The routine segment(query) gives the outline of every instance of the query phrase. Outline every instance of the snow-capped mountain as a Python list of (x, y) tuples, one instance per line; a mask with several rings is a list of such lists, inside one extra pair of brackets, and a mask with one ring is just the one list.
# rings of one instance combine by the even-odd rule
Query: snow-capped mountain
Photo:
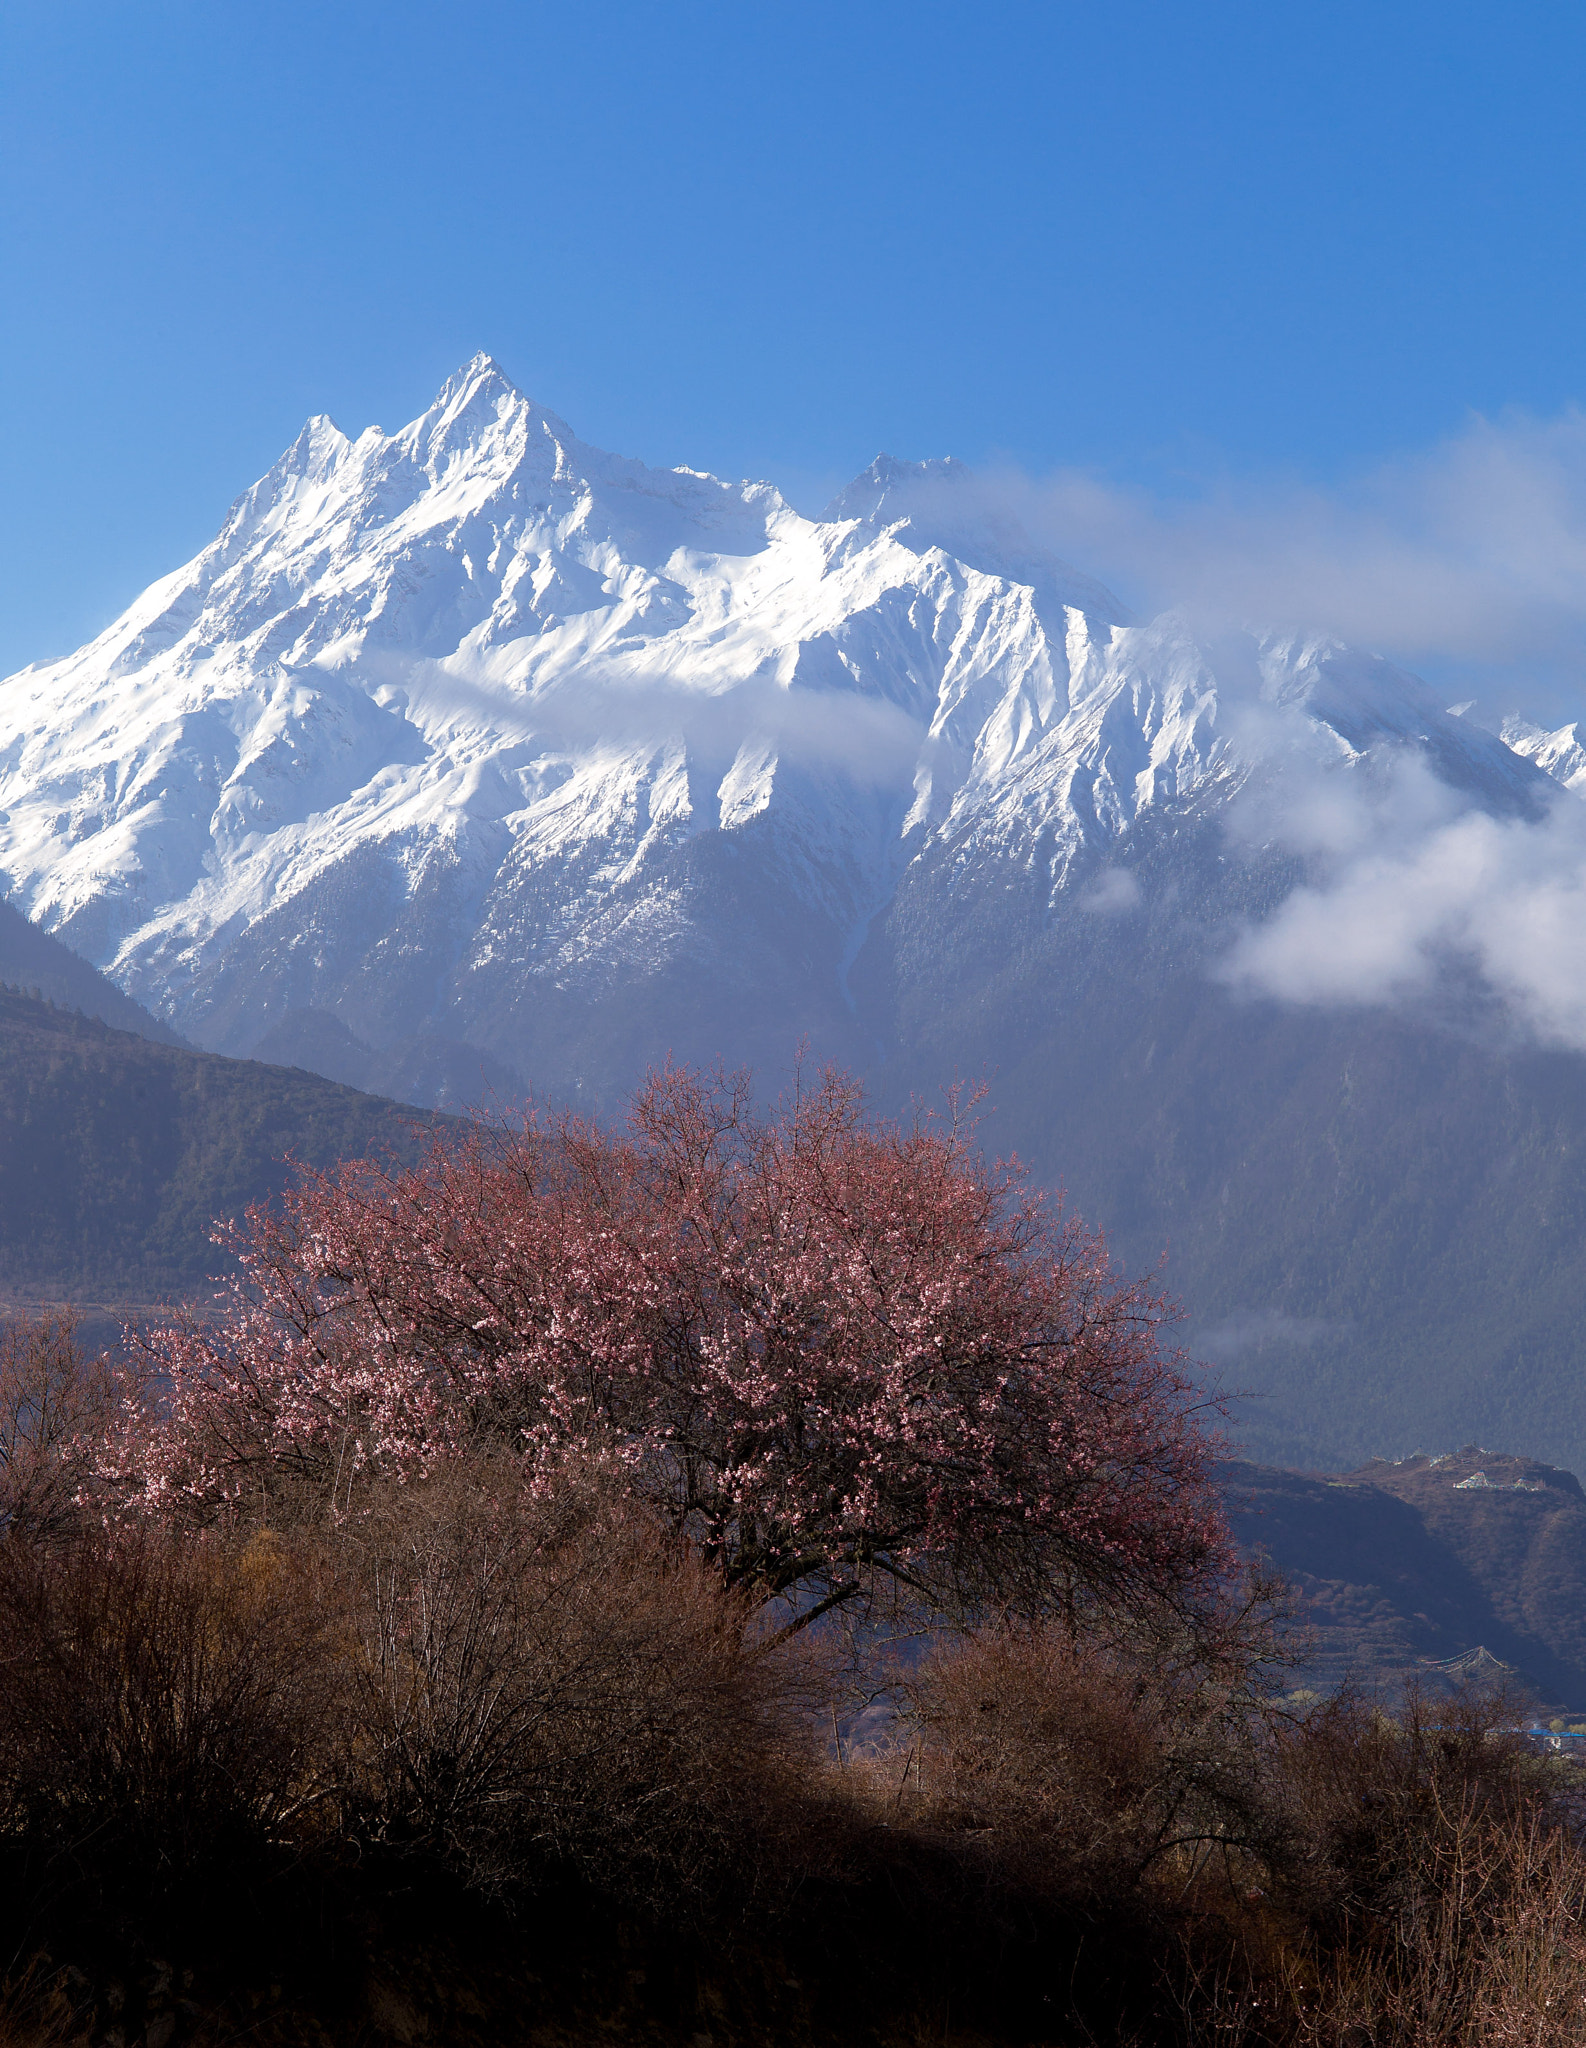
[(1586, 792), (1586, 745), (1581, 740), (1579, 720), (1551, 731), (1517, 716), (1509, 716), (1502, 721), (1501, 736), (1513, 751), (1532, 761), (1564, 786), (1578, 793)]
[(1003, 870), (1048, 907), (1092, 874), (1142, 819), (1231, 791), (1254, 759), (1251, 722), (1285, 712), (1331, 757), (1352, 760), (1388, 737), (1421, 748), (1444, 777), (1500, 811), (1534, 808), (1554, 756), (1449, 717), (1412, 677), (1330, 642), (1246, 635), (1208, 648), (1174, 617), (1136, 625), (1105, 588), (1043, 552), (984, 497), (961, 464), (876, 462), (813, 521), (765, 485), (652, 468), (590, 448), (479, 356), (405, 429), (349, 439), (321, 416), (236, 504), (216, 540), (80, 652), (0, 684), (0, 871), (11, 899), (189, 1037), (216, 1050), (291, 1052), (293, 1020), (307, 1011), (382, 1052), (426, 1034), (480, 1048), (533, 1082), (611, 1081), (657, 1050), (760, 1052), (806, 1029), (837, 1050), (853, 1023), (852, 965), (905, 877), (936, 876), (938, 893)]
[[(1014, 1146), (1139, 1268), (1163, 1255), (1207, 1353), (1272, 1399), (1243, 1420), (1263, 1455), (1328, 1465), (1483, 1435), (1586, 1470), (1578, 1336), (1586, 1276), (1586, 1072), (1576, 1038), (1525, 1030), (1526, 1018), (1585, 1017), (1586, 745), (1577, 728), (1487, 730), (1381, 659), (1325, 639), (1134, 620), (1105, 588), (1047, 553), (960, 464), (878, 461), (811, 520), (766, 486), (651, 468), (593, 450), (477, 358), (402, 432), (348, 438), (320, 418), (235, 506), (216, 540), (80, 653), (0, 683), (0, 890), (189, 1039), (431, 1103), (532, 1087), (610, 1105), (645, 1063), (665, 1055), (752, 1063), (773, 1087), (800, 1039), (863, 1070), (881, 1108), (927, 1103), (953, 1074), (992, 1082), (987, 1143)], [(1310, 947), (1352, 972), (1315, 1000)], [(1253, 983), (1248, 935), (1272, 939)]]

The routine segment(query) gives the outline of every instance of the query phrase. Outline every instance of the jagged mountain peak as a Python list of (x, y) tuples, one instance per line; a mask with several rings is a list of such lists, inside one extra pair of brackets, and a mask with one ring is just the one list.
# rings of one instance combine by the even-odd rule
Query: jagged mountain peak
[(449, 471), (454, 482), (461, 468), (503, 481), (526, 460), (548, 475), (570, 469), (567, 452), (587, 453), (567, 422), (533, 404), (490, 356), (481, 352), (446, 379), (431, 404), (410, 422), (389, 435), (373, 425), (352, 441), (327, 414), (315, 414), (264, 477), (237, 501), (221, 540), (252, 523), (286, 499), (301, 498), (301, 486), (327, 483), (344, 470), (348, 489), (365, 489), (378, 478), (389, 509), (392, 488), (407, 474), (406, 497), (420, 496)]
[(937, 485), (950, 488), (971, 483), (975, 475), (968, 465), (951, 456), (911, 462), (901, 461), (883, 451), (829, 502), (821, 516), (824, 521), (835, 522), (856, 519), (886, 524), (890, 516), (907, 517), (912, 499), (917, 498), (919, 487)]
[(237, 505), (216, 541), (79, 654), (0, 685), (0, 870), (22, 907), (187, 1034), (217, 1049), (246, 1052), (287, 1012), (325, 1012), (378, 1054), (424, 1030), (480, 1047), (535, 1081), (526, 1017), (702, 961), (723, 987), (785, 989), (784, 1014), (849, 1015), (848, 969), (906, 870), (946, 860), (956, 875), (1013, 862), (1038, 903), (1054, 903), (1146, 814), (1231, 785), (1243, 769), (1223, 699), (1260, 694), (1359, 750), (1383, 743), (1418, 747), (1484, 802), (1542, 774), (1495, 739), (1428, 710), (1412, 678), (1321, 643), (1275, 640), (1204, 646), (1183, 619), (1133, 626), (1117, 598), (1039, 544), (1005, 494), (952, 457), (909, 463), (883, 454), (815, 521), (793, 512), (771, 486), (646, 465), (586, 444), (479, 354), (401, 430), (348, 436), (321, 414)]
[(1553, 779), (1578, 792), (1586, 792), (1586, 745), (1581, 736), (1581, 721), (1573, 721), (1552, 731), (1518, 716), (1511, 715), (1503, 718), (1500, 729), (1503, 741), (1517, 754), (1533, 762)]
[(321, 413), (309, 416), (295, 443), (282, 455), (281, 464), (288, 465), (299, 474), (313, 473), (340, 459), (352, 445), (348, 437), (328, 414)]
[(934, 548), (979, 570), (1025, 584), (1057, 606), (1072, 606), (1108, 623), (1130, 624), (1132, 615), (1114, 594), (1033, 538), (1011, 504), (1009, 492), (954, 456), (903, 462), (883, 452), (830, 502), (821, 517), (832, 522), (858, 521), (862, 531), (884, 531), (904, 546), (923, 552)]
[(446, 380), (429, 407), (391, 440), (395, 447), (421, 452), (431, 464), (459, 451), (480, 452), (493, 462), (520, 460), (529, 442), (536, 439), (552, 448), (580, 446), (576, 435), (565, 421), (539, 407), (513, 383), (492, 357), (481, 352)]
[(534, 413), (537, 409), (492, 356), (481, 350), (444, 380), (433, 401), (408, 428), (409, 433), (426, 423), (456, 420), (469, 415), (480, 417), (507, 409)]
[(504, 390), (515, 395), (519, 395), (515, 384), (498, 362), (488, 351), (480, 350), (448, 377), (437, 396), (436, 404), (444, 406), (481, 387)]

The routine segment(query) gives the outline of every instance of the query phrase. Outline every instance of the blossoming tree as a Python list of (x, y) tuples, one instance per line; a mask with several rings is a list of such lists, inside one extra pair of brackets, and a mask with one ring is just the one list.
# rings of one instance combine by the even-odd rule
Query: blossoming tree
[(118, 1461), (150, 1505), (203, 1513), (290, 1476), (345, 1505), (367, 1472), (414, 1477), (483, 1443), (522, 1457), (531, 1483), (546, 1484), (568, 1464), (599, 1460), (699, 1546), (730, 1582), (795, 1599), (801, 1621), (893, 1582), (935, 1603), (1035, 1615), (1084, 1603), (1168, 1602), (1189, 1612), (1211, 1593), (1228, 1559), (1211, 1469), (1217, 1446), (1181, 1361), (1162, 1344), (1167, 1309), (1145, 1286), (1118, 1278), (1100, 1239), (976, 1155), (960, 1125), (899, 1127), (867, 1119), (854, 1084), (833, 1072), (765, 1118), (754, 1114), (745, 1086), (668, 1068), (640, 1091), (620, 1132), (565, 1115), (436, 1138), (418, 1169), (390, 1172), (365, 1162), (303, 1177), (278, 1214), (257, 1210), (227, 1237), (243, 1273), (218, 1324), (182, 1318), (145, 1340), (149, 1382), (163, 1391), (123, 1428)]

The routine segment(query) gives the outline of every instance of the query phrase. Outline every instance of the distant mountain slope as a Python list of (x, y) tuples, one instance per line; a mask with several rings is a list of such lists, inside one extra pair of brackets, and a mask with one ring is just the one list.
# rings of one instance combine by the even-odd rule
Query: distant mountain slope
[(1547, 1702), (1586, 1711), (1586, 1497), (1574, 1475), (1527, 1459), (1469, 1449), (1446, 1457), (1417, 1456), (1394, 1465), (1378, 1461), (1336, 1479), (1243, 1464), (1228, 1468), (1236, 1534), (1245, 1546), (1264, 1549), (1305, 1601), (1303, 1618), (1316, 1633), (1309, 1674), (1318, 1684), (1335, 1685), (1348, 1673), (1367, 1685), (1394, 1685), (1415, 1674), (1436, 1689), (1440, 1680), (1434, 1666), (1480, 1648), (1521, 1672)]
[(119, 1030), (134, 1032), (161, 1043), (181, 1045), (187, 1042), (167, 1024), (124, 993), (113, 981), (29, 920), (13, 905), (0, 899), (0, 986), (36, 993), (51, 1002), (96, 1018)]
[(349, 438), (321, 417), (235, 505), (215, 540), (77, 654), (0, 682), (0, 867), (15, 901), (193, 1040), (439, 1105), (532, 1090), (612, 1112), (651, 1060), (748, 1062), (774, 1090), (800, 1041), (861, 1071), (885, 1107), (932, 1100), (952, 1075), (993, 1076), (992, 1145), (1017, 1149), (1137, 1266), (1171, 1255), (1166, 1277), (1229, 1383), (1264, 1395), (1242, 1418), (1252, 1456), (1331, 1464), (1479, 1434), (1586, 1470), (1586, 1390), (1577, 1355), (1586, 1302), (1586, 1058), (1531, 1050), (1487, 992), (1410, 1012), (1250, 1001), (1217, 978), (1232, 937), (1308, 879), (1305, 861), (1239, 821), (1284, 812), (1277, 757), (1301, 760), (1330, 805), (1462, 814), (1496, 830), (1573, 817), (1585, 757), (1575, 728), (1485, 730), (1378, 655), (1321, 637), (1244, 628), (1209, 636), (1184, 616), (1135, 621), (1103, 586), (1043, 550), (958, 463), (879, 460), (811, 521), (766, 486), (647, 466), (594, 449), (477, 357), (404, 429)]
[(407, 1103), (427, 1104), (446, 1109), (484, 1103), (505, 1109), (524, 1101), (530, 1092), (522, 1076), (477, 1048), (435, 1033), (421, 1033), (380, 1051), (367, 1045), (329, 1012), (292, 1009), (270, 1027), (254, 1048), (254, 1058), (279, 1065), (298, 1067), (371, 1093)]
[(1165, 1283), (1191, 1313), (1186, 1338), (1246, 1400), (1234, 1417), (1250, 1457), (1338, 1470), (1373, 1456), (1472, 1439), (1505, 1443), (1569, 1469), (1586, 1469), (1586, 1377), (1580, 1365), (1586, 1307), (1586, 1059), (1493, 1032), (1479, 1002), (1413, 1017), (1372, 1009), (1310, 1009), (1236, 996), (1207, 972), (1228, 928), (1265, 914), (1295, 882), (1292, 861), (1231, 859), (1214, 807), (1143, 821), (1120, 843), (1119, 863), (1137, 892), (1121, 912), (1096, 913), (1075, 896), (1048, 912), (1037, 879), (1008, 865), (982, 870), (973, 889), (922, 868), (910, 876), (851, 973), (861, 1020), (886, 1052), (870, 1069), (873, 1089), (888, 1108), (934, 1099), (953, 1072), (990, 1078), (989, 1144), (1017, 1150), (1139, 1269), (1166, 1259)]
[(11, 1293), (145, 1301), (198, 1289), (225, 1264), (208, 1238), (213, 1218), (238, 1215), (249, 1202), (278, 1192), (288, 1178), (287, 1153), (315, 1166), (372, 1153), (414, 1154), (417, 1113), (304, 1073), (157, 1044), (16, 993), (0, 991), (0, 1287)]

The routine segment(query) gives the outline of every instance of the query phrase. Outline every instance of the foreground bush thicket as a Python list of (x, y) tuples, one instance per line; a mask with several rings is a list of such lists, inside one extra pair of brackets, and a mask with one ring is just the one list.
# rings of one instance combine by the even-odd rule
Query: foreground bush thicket
[(346, 1724), (354, 1733), (347, 1794), (348, 1823), (371, 1840), (425, 1849), (476, 1883), (507, 1885), (566, 1868), (624, 1898), (666, 1901), (686, 1914), (732, 1890), (740, 1903), (760, 1896), (798, 1828), (811, 1751), (805, 1660), (755, 1655), (748, 1638), (749, 1607), (692, 1553), (599, 1484), (504, 1501), (465, 1466), (415, 1486), (385, 1488), (364, 1516), (334, 1542), (350, 1655)]
[(195, 1545), (156, 1528), (85, 1532), (46, 1547), (15, 1536), (0, 1544), (0, 1805), (7, 1835), (40, 1888), (96, 1895), (130, 1880), (147, 1896), (174, 1883), (207, 1882), (291, 1839), (323, 1783), (338, 1730), (340, 1641), (311, 1562), (268, 1543)]
[(1577, 1769), (1539, 1757), (1512, 1728), (1521, 1702), (1486, 1693), (1433, 1702), (1412, 1692), (1393, 1713), (1350, 1693), (1290, 1715), (1277, 1702), (1255, 1707), (1217, 1670), (1091, 1648), (1042, 1631), (975, 1638), (932, 1659), (916, 1686), (913, 1790), (892, 1800), (918, 1826), (956, 1833), (1022, 1896), (1064, 1900), (1100, 1927), (1126, 1928), (1141, 1906), (1180, 1943), (1177, 1965), (1159, 1956), (1160, 1988), (1172, 2018), (1144, 2038), (1356, 2048), (1556, 2048), (1586, 2040), (1586, 1785)]
[(741, 1907), (764, 1887), (763, 1863), (784, 1857), (811, 1774), (807, 1662), (754, 1652), (744, 1604), (694, 1557), (602, 1489), (569, 1486), (553, 1498), (502, 1498), (490, 1468), (375, 1494), (355, 1523), (328, 1530), (237, 1525), (203, 1534), (146, 1523), (83, 1529), (45, 1544), (16, 1534), (0, 1543), (0, 1828), (41, 1898), (186, 1900), (242, 1869), (283, 1869), (307, 1856), (380, 1855), (443, 1870), (491, 1895), (572, 1872), (630, 1903), (661, 1899), (690, 1917), (732, 1889)]
[(1346, 1697), (1291, 1717), (1232, 1658), (1208, 1668), (1189, 1645), (1085, 1642), (1051, 1623), (947, 1637), (903, 1680), (894, 1733), (859, 1755), (819, 1737), (843, 1680), (797, 1644), (766, 1655), (746, 1602), (663, 1530), (596, 1482), (520, 1502), (489, 1467), (383, 1491), (355, 1524), (202, 1532), (146, 1526), (0, 1541), (0, 1878), (17, 1956), (56, 1955), (85, 1934), (162, 1953), (206, 1939), (214, 1908), (267, 1921), (308, 1881), (375, 1912), (384, 1897), (472, 1899), (527, 1930), (573, 1885), (589, 1916), (736, 1953), (791, 1947), (804, 1976), (833, 1971), (840, 1996), (947, 2001), (979, 2035), (1012, 2040), (1233, 2040), (1286, 2048), (1561, 2048), (1586, 2026), (1586, 1870), (1569, 1776), (1505, 1734), (1502, 1701), (1407, 1702), (1393, 1716)]
[[(368, 2038), (372, 2014), (347, 2000), (383, 1944), (385, 1975), (499, 1980), (502, 2015), (583, 1985), (564, 2033), (774, 2039), (1246, 2043), (1263, 2048), (1542, 2048), (1586, 2038), (1586, 1801), (1569, 1769), (1529, 1752), (1503, 1699), (1283, 1702), (1278, 1589), (1232, 1577), (1209, 1434), (1181, 1362), (1162, 1347), (1163, 1303), (1114, 1274), (1101, 1244), (974, 1161), (960, 1134), (870, 1126), (839, 1077), (762, 1122), (738, 1089), (667, 1074), (641, 1095), (626, 1135), (570, 1120), (472, 1134), (409, 1173), (309, 1177), (280, 1217), (255, 1216), (240, 1244), (248, 1280), (217, 1327), (177, 1320), (117, 1387), (58, 1320), (0, 1333), (0, 1901), (13, 1986), (0, 2037), (172, 2048), (271, 2029), (217, 1990), (298, 1973), (279, 2037)], [(213, 1997), (172, 2004), (173, 1953), (204, 1959)]]
[(94, 1454), (117, 1411), (117, 1390), (107, 1362), (84, 1355), (77, 1341), (77, 1321), (69, 1311), (12, 1319), (0, 1328), (0, 1524), (8, 1532), (46, 1538), (74, 1526), (80, 1518), (80, 1494), (89, 1477)]
[(588, 1920), (741, 1957), (774, 1948), (873, 2021), (876, 1998), (951, 2008), (982, 2038), (1163, 2042), (1211, 2038), (1294, 2048), (1560, 2048), (1586, 2025), (1586, 1874), (1569, 1777), (1506, 1734), (1502, 1701), (1407, 1702), (1392, 1717), (1348, 1697), (1290, 1716), (1233, 1656), (1209, 1667), (1191, 1644), (1084, 1641), (1051, 1623), (947, 1637), (896, 1685), (900, 1714), (888, 1738), (859, 1753), (822, 1737), (845, 1680), (799, 1641), (768, 1653), (745, 1598), (599, 1481), (521, 1500), (491, 1463), (380, 1491), (356, 1522), (195, 1531), (142, 1525), (0, 1541), (0, 1878), (14, 1954), (62, 1956), (73, 1941), (166, 1952), (209, 1940), (215, 1906), (269, 1924), (306, 1885), (378, 1914), (385, 1899), (476, 1901), (515, 1939), (572, 1894)]

